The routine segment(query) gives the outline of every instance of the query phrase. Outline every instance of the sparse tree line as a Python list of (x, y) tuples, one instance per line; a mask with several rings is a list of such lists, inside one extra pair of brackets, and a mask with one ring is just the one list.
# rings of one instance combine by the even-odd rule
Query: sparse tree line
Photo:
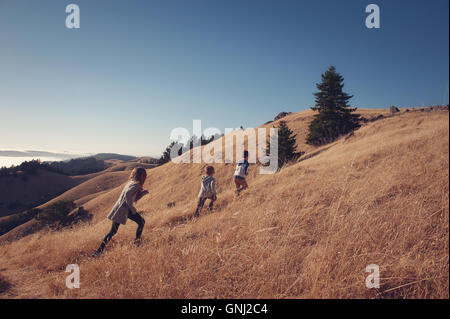
[(71, 176), (88, 174), (98, 172), (107, 168), (106, 164), (103, 160), (92, 157), (88, 157), (84, 158), (78, 158), (67, 161), (47, 162), (42, 162), (39, 160), (34, 160), (26, 161), (18, 165), (14, 165), (10, 167), (0, 167), (0, 178), (9, 176), (26, 178), (31, 175), (36, 175), (37, 171), (40, 169), (65, 175)]
[(200, 137), (193, 135), (185, 144), (178, 142), (171, 142), (168, 147), (167, 147), (158, 161), (158, 165), (165, 164), (171, 160), (171, 152), (173, 148), (178, 149), (178, 155), (181, 155), (197, 146), (202, 146), (206, 145), (219, 138), (223, 136), (223, 134), (217, 134), (207, 137), (203, 135)]
[[(344, 79), (336, 70), (334, 66), (330, 66), (326, 72), (321, 77), (322, 81), (316, 85), (318, 92), (314, 93), (315, 99), (315, 106), (310, 108), (318, 113), (314, 115), (313, 121), (309, 125), (306, 143), (310, 145), (319, 146), (332, 142), (341, 136), (349, 133), (360, 127), (361, 117), (354, 112), (358, 109), (349, 105), (349, 101), (353, 96), (349, 95), (343, 91), (344, 83)], [(278, 130), (278, 167), (280, 168), (287, 163), (297, 159), (305, 153), (301, 151), (297, 151), (296, 141), (296, 137), (287, 125), (286, 121), (281, 120), (276, 127)], [(161, 165), (171, 160), (170, 155), (173, 147), (179, 147), (179, 156), (183, 151), (181, 147), (184, 146), (177, 142), (172, 142), (166, 149), (160, 159), (158, 164)], [(201, 145), (205, 145), (214, 140), (218, 136), (211, 136), (208, 140), (202, 136), (201, 141)], [(191, 149), (196, 137), (191, 138), (189, 150)], [(269, 151), (270, 140), (267, 144), (267, 155)]]

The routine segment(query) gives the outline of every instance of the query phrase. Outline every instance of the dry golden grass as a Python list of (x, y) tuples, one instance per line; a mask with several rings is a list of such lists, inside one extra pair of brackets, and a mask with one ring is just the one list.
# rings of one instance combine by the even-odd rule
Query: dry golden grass
[[(234, 197), (231, 176), (235, 165), (216, 164), (216, 178), (220, 186), (216, 211), (210, 214), (204, 210), (200, 218), (194, 221), (188, 219), (193, 213), (204, 164), (168, 164), (148, 171), (149, 178), (145, 186), (151, 192), (137, 204), (147, 221), (144, 231), (144, 244), (138, 248), (131, 245), (136, 225), (130, 221), (120, 228), (100, 259), (89, 258), (111, 225), (104, 219), (120, 191), (119, 187), (86, 203), (85, 207), (96, 216), (98, 222), (59, 232), (38, 233), (0, 246), (1, 276), (12, 286), (0, 295), (5, 298), (259, 298), (449, 298), (449, 291), (449, 154), (448, 111), (428, 113), (405, 113), (366, 125), (347, 140), (341, 139), (311, 158), (289, 165), (274, 175), (259, 175), (255, 166), (250, 167), (249, 188), (238, 198)], [(71, 263), (80, 264), (81, 288), (69, 290), (65, 286), (65, 266)], [(381, 289), (366, 289), (365, 284), (365, 266), (378, 263), (381, 275)], [(168, 209), (167, 202), (177, 202), (175, 207)], [(300, 114), (289, 115), (295, 120)], [(306, 123), (295, 130), (305, 129)]]
[(88, 201), (89, 201), (90, 197), (111, 189), (115, 188), (121, 185), (127, 181), (130, 175), (130, 171), (106, 171), (101, 174), (90, 179), (77, 186), (72, 188), (59, 196), (44, 204), (40, 206), (40, 208), (48, 206), (55, 202), (63, 200), (64, 201), (68, 200), (77, 202), (77, 204), (81, 205)]

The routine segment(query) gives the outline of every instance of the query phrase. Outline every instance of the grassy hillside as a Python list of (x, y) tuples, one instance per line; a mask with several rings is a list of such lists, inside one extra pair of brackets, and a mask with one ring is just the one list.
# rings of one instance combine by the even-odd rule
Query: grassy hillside
[[(300, 149), (308, 151), (303, 160), (289, 165), (274, 175), (258, 175), (256, 164), (250, 167), (249, 188), (238, 199), (234, 196), (231, 176), (235, 166), (231, 164), (215, 164), (219, 190), (216, 210), (209, 215), (205, 209), (198, 220), (189, 220), (194, 210), (204, 164), (168, 164), (149, 170), (145, 187), (151, 192), (136, 205), (147, 221), (144, 231), (144, 244), (138, 248), (131, 244), (136, 226), (130, 221), (121, 228), (99, 260), (88, 258), (111, 226), (105, 218), (120, 193), (120, 186), (92, 198), (84, 204), (85, 209), (94, 215), (94, 223), (59, 232), (38, 233), (10, 243), (3, 242), (0, 247), (1, 279), (8, 284), (0, 297), (155, 298), (364, 298), (449, 298), (449, 292), (449, 183), (449, 116), (447, 111), (404, 113), (366, 124), (352, 136), (318, 149), (304, 145), (302, 139), (312, 112), (290, 114), (285, 119), (298, 136)], [(81, 289), (65, 289), (65, 266), (71, 263), (80, 264)], [(370, 264), (379, 264), (381, 274), (380, 289), (366, 289), (365, 284), (365, 267)], [(378, 111), (364, 111), (366, 116), (375, 116)], [(175, 207), (167, 208), (168, 202), (176, 202)]]
[(22, 178), (20, 176), (2, 177), (0, 180), (0, 217), (11, 215), (33, 207), (45, 202), (73, 187), (79, 184), (77, 180), (69, 176), (40, 169), (34, 175), (27, 175)]
[[(0, 168), (0, 217), (11, 215), (15, 214), (42, 204), (73, 187), (90, 178), (99, 175), (107, 168), (112, 169), (112, 164), (105, 163), (104, 161), (93, 157), (88, 157), (84, 158), (78, 158), (65, 161), (46, 162), (42, 163), (37, 160), (26, 161), (16, 166)], [(81, 177), (71, 177), (78, 174), (85, 174)]]
[[(68, 189), (67, 191), (36, 207), (38, 209), (44, 209), (57, 202), (62, 201), (73, 201), (79, 207), (83, 205), (91, 200), (112, 189), (119, 187), (128, 180), (131, 170), (137, 166), (141, 166), (152, 169), (154, 165), (147, 164), (129, 163), (120, 161), (112, 165), (107, 169), (101, 172), (71, 177), (76, 186)], [(37, 222), (27, 211), (19, 214), (15, 214), (13, 219), (6, 217), (0, 218), (0, 240), (13, 240), (29, 234), (35, 231)], [(41, 179), (41, 183), (45, 186), (45, 179)], [(28, 192), (33, 193), (33, 189)], [(46, 191), (45, 187), (42, 191)], [(99, 219), (96, 216), (95, 220)], [(48, 182), (52, 182), (50, 179)]]

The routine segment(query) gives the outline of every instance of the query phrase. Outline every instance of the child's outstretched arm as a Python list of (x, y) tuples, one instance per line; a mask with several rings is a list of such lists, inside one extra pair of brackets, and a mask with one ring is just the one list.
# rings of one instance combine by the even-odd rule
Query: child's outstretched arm
[(147, 190), (140, 190), (136, 196), (135, 202), (136, 202), (143, 197), (149, 193)]
[(211, 182), (211, 189), (213, 194), (216, 195), (216, 192), (215, 181), (214, 178)]
[(215, 180), (214, 178), (211, 182), (211, 189), (213, 196), (213, 200), (216, 200), (217, 199), (216, 192), (216, 185)]

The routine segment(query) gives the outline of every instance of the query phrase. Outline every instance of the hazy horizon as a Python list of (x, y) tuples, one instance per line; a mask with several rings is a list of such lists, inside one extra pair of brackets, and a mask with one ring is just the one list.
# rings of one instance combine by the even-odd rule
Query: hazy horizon
[[(52, 152), (41, 150), (4, 150), (0, 149), (0, 168), (5, 167), (17, 166), (26, 161), (36, 160), (40, 160), (42, 162), (65, 161), (72, 159), (77, 158), (87, 157), (96, 155), (101, 153), (93, 153), (79, 154), (67, 152)], [(119, 154), (128, 156), (143, 157), (132, 154)]]
[[(29, 161), (34, 159), (38, 159), (43, 162), (44, 161), (60, 161), (69, 160), (74, 158), (87, 157), (103, 153), (111, 153), (115, 154), (139, 157), (147, 157), (158, 158), (163, 154), (131, 154), (111, 152), (105, 151), (106, 152), (81, 153), (66, 151), (37, 150), (11, 149), (0, 149), (0, 167), (9, 167), (12, 165), (18, 165), (25, 161)], [(384, 109), (382, 108), (372, 107), (362, 108), (363, 109)], [(410, 107), (410, 109), (425, 107), (426, 105), (418, 106)], [(37, 153), (48, 153), (49, 156), (42, 156)], [(5, 155), (8, 153), (21, 153), (16, 155), (12, 154)], [(31, 153), (27, 155), (24, 154), (27, 152)], [(261, 126), (263, 123), (260, 123)]]

